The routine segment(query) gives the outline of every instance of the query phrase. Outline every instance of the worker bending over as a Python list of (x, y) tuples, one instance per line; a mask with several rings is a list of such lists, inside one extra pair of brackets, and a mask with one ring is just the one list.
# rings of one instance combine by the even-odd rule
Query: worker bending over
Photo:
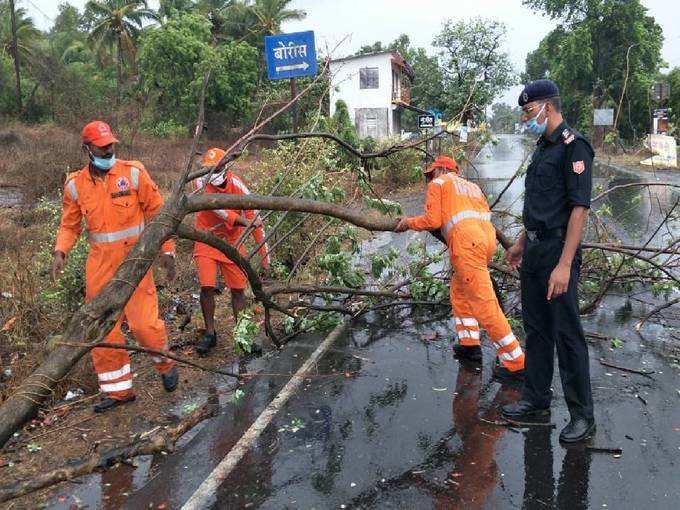
[(494, 292), (488, 266), (496, 250), (496, 240), (495, 229), (490, 220), (491, 214), (486, 198), (477, 185), (458, 176), (458, 167), (454, 159), (440, 155), (425, 172), (427, 183), (427, 195), (424, 215), (410, 218), (401, 218), (395, 230), (401, 232), (409, 229), (418, 231), (439, 229), (448, 246), (451, 264), (454, 270), (451, 281), (450, 297), (459, 343), (453, 346), (457, 357), (479, 362), (482, 358), (480, 343), (480, 328), (485, 329), (496, 349), (499, 363), (494, 366), (494, 376), (502, 381), (522, 380), (524, 372), (524, 353), (505, 316)]

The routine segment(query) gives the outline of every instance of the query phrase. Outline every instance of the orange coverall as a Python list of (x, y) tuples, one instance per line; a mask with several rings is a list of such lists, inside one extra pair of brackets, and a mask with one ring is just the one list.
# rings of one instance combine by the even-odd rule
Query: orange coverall
[(459, 341), (462, 345), (471, 346), (480, 345), (480, 327), (485, 329), (496, 348), (500, 362), (511, 371), (524, 369), (524, 354), (496, 298), (487, 266), (496, 251), (495, 230), (490, 220), (491, 213), (486, 199), (477, 185), (462, 178), (454, 172), (449, 172), (428, 183), (425, 215), (407, 219), (409, 228), (413, 230), (429, 230), (440, 229), (447, 242), (451, 263), (454, 270), (451, 283), (450, 298)]
[[(220, 251), (204, 243), (196, 242), (194, 246), (194, 258), (199, 274), (199, 279), (201, 287), (214, 287), (216, 282), (216, 272), (218, 264), (221, 269), (225, 283), (230, 289), (245, 289), (247, 282), (247, 278), (240, 268)], [(249, 220), (253, 219), (258, 212), (254, 210), (206, 210), (197, 213), (195, 225), (198, 230), (209, 231), (235, 247), (245, 228), (235, 224), (236, 218), (241, 214)], [(224, 185), (218, 186), (207, 182), (207, 178), (198, 178), (194, 185), (199, 189), (205, 188), (205, 192), (209, 193), (240, 194), (251, 194), (242, 180), (230, 171), (226, 171)], [(258, 246), (262, 245), (258, 252), (261, 258), (263, 267), (268, 268), (270, 260), (267, 243), (263, 243), (265, 236), (264, 228), (260, 227), (253, 230), (254, 239)], [(239, 251), (244, 252), (244, 244), (240, 245)]]
[[(62, 219), (56, 242), (55, 250), (67, 254), (71, 250), (82, 231), (81, 219), (85, 219), (90, 248), (86, 264), (86, 301), (92, 301), (110, 280), (141, 234), (145, 225), (161, 208), (163, 200), (156, 186), (141, 163), (134, 161), (124, 161), (118, 160), (103, 178), (96, 178), (91, 175), (88, 166), (68, 176), (64, 189)], [(156, 350), (165, 350), (167, 338), (164, 322), (159, 317), (156, 289), (151, 270), (140, 282), (124, 309), (124, 315), (135, 338), (144, 347)], [(115, 399), (125, 399), (132, 394), (132, 375), (128, 351), (117, 349), (94, 348), (92, 352), (94, 366), (97, 373), (101, 392), (107, 397)], [(109, 343), (124, 344), (125, 339), (120, 327), (123, 319), (122, 314), (117, 323), (105, 340)], [(151, 356), (156, 369), (161, 374), (167, 373), (174, 365), (173, 361), (163, 357)], [(174, 242), (168, 239), (162, 248), (163, 253), (174, 253)]]

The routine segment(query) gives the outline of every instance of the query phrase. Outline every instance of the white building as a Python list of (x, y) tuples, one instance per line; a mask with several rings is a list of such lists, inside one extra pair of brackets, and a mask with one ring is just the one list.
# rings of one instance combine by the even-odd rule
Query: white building
[(377, 140), (401, 134), (401, 117), (403, 109), (410, 107), (411, 83), (414, 75), (411, 67), (396, 50), (372, 54), (355, 56), (331, 61), (330, 66), (331, 79), (330, 92), (330, 114), (334, 115), (336, 101), (343, 100), (347, 105), (350, 117), (356, 128), (360, 138), (372, 137)]

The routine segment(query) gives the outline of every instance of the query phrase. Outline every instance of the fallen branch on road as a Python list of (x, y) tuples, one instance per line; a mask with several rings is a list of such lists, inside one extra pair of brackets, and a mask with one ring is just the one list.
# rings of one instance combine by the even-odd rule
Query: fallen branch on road
[(655, 315), (661, 311), (674, 305), (680, 303), (680, 296), (674, 299), (662, 304), (657, 306), (645, 315), (635, 326), (636, 332), (639, 332), (641, 328), (651, 317)]
[(0, 502), (5, 502), (67, 480), (71, 480), (96, 471), (109, 468), (127, 459), (143, 455), (149, 455), (165, 451), (171, 451), (178, 439), (202, 421), (215, 415), (217, 411), (217, 405), (208, 403), (195, 410), (176, 425), (163, 427), (132, 442), (125, 446), (111, 449), (93, 454), (89, 457), (33, 477), (29, 479), (20, 480), (4, 486), (0, 487)]
[(113, 344), (104, 342), (95, 344), (83, 344), (59, 341), (55, 344), (73, 347), (85, 347), (89, 349), (98, 348), (103, 348), (125, 350), (135, 352), (139, 352), (164, 357), (201, 370), (215, 373), (238, 379), (243, 375), (211, 367), (207, 367), (197, 363), (190, 359), (178, 356), (167, 351), (155, 350), (127, 344)]
[(599, 363), (604, 366), (627, 372), (634, 373), (645, 376), (649, 376), (656, 372), (652, 370), (636, 369), (620, 366), (613, 363), (604, 359), (605, 358), (600, 358)]

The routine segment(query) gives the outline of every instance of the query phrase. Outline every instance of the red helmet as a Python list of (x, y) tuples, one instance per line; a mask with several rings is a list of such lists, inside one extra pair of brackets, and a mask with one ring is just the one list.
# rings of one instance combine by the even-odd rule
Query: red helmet
[(438, 168), (443, 168), (452, 171), (458, 171), (458, 167), (456, 161), (452, 157), (446, 156), (438, 156), (435, 160), (424, 172), (426, 174), (431, 172)]
[(106, 123), (102, 121), (94, 121), (89, 123), (83, 128), (81, 136), (83, 144), (92, 144), (98, 147), (104, 147), (113, 143), (117, 143), (119, 142), (113, 135), (110, 126)]

